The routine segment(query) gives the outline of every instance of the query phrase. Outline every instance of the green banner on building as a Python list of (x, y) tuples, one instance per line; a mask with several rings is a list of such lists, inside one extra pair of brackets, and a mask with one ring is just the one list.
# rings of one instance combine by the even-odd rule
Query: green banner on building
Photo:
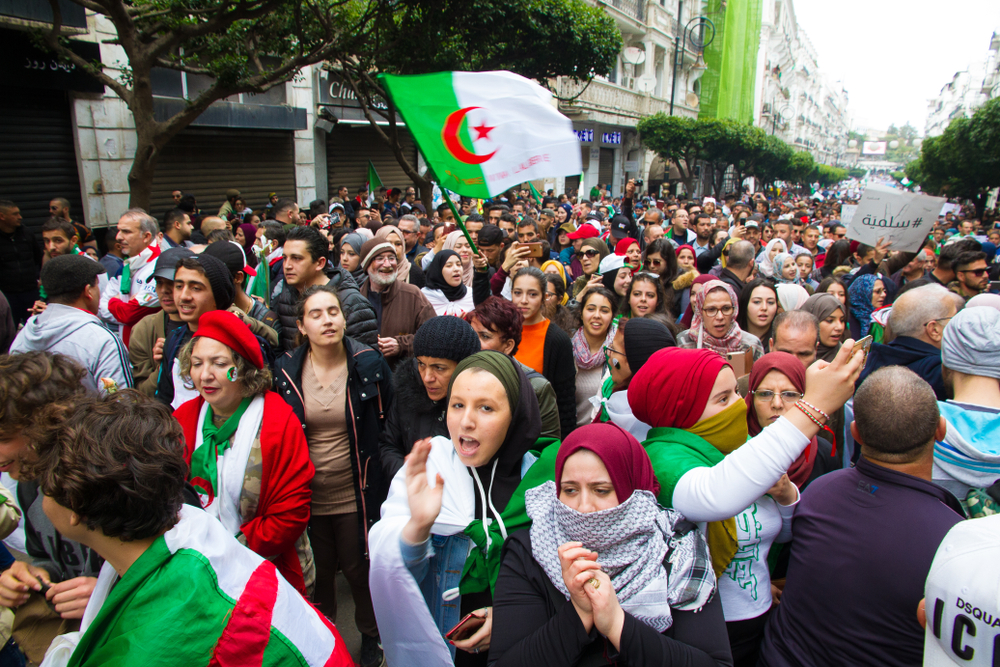
[(705, 50), (704, 57), (708, 69), (701, 78), (701, 86), (699, 118), (727, 118), (748, 123), (753, 121), (756, 66), (761, 31), (762, 11), (762, 0), (707, 0), (706, 15), (715, 25), (717, 32), (715, 38)]

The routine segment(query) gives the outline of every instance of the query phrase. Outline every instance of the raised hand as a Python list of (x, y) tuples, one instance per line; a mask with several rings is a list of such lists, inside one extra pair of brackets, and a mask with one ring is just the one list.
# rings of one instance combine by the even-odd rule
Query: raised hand
[(424, 438), (415, 443), (411, 452), (406, 457), (405, 467), (406, 471), (405, 476), (410, 515), (410, 519), (402, 531), (402, 538), (409, 544), (420, 544), (428, 539), (433, 524), (441, 510), (444, 481), (440, 474), (436, 474), (436, 484), (432, 487), (427, 480), (427, 461), (431, 448), (431, 438)]

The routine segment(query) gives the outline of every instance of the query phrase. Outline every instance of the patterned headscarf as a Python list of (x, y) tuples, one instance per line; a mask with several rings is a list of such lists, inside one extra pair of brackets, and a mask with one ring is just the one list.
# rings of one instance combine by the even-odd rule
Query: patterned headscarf
[(848, 298), (852, 313), (860, 325), (860, 335), (863, 337), (867, 335), (871, 324), (871, 316), (874, 309), (872, 303), (872, 294), (875, 282), (882, 281), (885, 286), (885, 279), (879, 274), (863, 274), (855, 278), (848, 289)]
[(381, 240), (393, 242), (388, 238), (390, 234), (395, 234), (398, 238), (400, 242), (404, 244), (404, 251), (402, 259), (397, 259), (396, 280), (404, 283), (408, 282), (411, 265), (405, 254), (405, 238), (401, 231), (396, 227), (388, 224), (385, 224), (375, 232), (374, 238)]
[[(464, 239), (463, 231), (457, 230), (448, 234), (443, 245), (443, 249), (455, 250), (456, 245), (460, 239)], [(463, 259), (463, 282), (467, 287), (471, 288), (473, 279), (473, 267), (471, 257), (467, 264)]]
[[(799, 270), (792, 255), (788, 253), (782, 252), (775, 256), (773, 263), (773, 268), (774, 274), (773, 279), (776, 283), (795, 284), (800, 284)], [(791, 279), (784, 277), (783, 270), (788, 263), (795, 267), (795, 278)]]
[[(696, 295), (691, 328), (691, 332), (696, 332), (698, 349), (710, 349), (722, 355), (732, 352), (739, 352), (742, 346), (742, 332), (737, 322), (737, 317), (739, 313), (738, 299), (732, 287), (721, 280), (711, 280), (705, 284), (704, 289)], [(729, 297), (734, 310), (729, 328), (721, 338), (714, 337), (705, 330), (702, 314), (705, 301), (709, 293), (723, 289)]]

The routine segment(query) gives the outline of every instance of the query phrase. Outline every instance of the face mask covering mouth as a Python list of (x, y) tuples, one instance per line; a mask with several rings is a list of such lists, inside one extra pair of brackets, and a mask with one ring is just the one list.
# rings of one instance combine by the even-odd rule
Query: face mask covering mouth
[(686, 429), (689, 433), (701, 437), (725, 455), (730, 453), (745, 443), (748, 437), (748, 426), (746, 418), (747, 405), (743, 400), (736, 400), (732, 405), (721, 412), (709, 418), (696, 423), (693, 427)]

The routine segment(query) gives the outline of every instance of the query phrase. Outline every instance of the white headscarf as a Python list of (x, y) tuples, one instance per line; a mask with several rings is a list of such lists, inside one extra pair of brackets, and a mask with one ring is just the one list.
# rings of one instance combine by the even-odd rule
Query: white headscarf
[(788, 253), (788, 249), (783, 239), (779, 238), (774, 238), (768, 242), (757, 261), (759, 271), (765, 276), (773, 278), (775, 274), (773, 262), (770, 257), (771, 252), (776, 244), (781, 244), (782, 252)]

